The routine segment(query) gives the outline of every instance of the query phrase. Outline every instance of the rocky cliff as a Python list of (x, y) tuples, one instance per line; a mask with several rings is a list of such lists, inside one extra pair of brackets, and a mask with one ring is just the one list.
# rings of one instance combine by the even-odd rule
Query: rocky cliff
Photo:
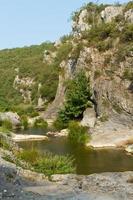
[(89, 108), (85, 111), (83, 120), (82, 121), (83, 124), (91, 127), (99, 127), (95, 130), (100, 130), (100, 126), (104, 130), (112, 131), (120, 129), (133, 127), (133, 4), (131, 2), (126, 5), (106, 6), (101, 5), (97, 6), (90, 3), (83, 7), (80, 11), (75, 13), (73, 17), (73, 30), (71, 35), (58, 43), (58, 49), (62, 45), (69, 43), (72, 47), (65, 59), (61, 60), (59, 66), (60, 68), (59, 83), (55, 99), (45, 112), (43, 116), (46, 119), (55, 119), (59, 110), (63, 105), (65, 98), (65, 93), (66, 89), (65, 82), (72, 78), (77, 71), (83, 69), (88, 77), (90, 77), (90, 85), (91, 85), (93, 108)]

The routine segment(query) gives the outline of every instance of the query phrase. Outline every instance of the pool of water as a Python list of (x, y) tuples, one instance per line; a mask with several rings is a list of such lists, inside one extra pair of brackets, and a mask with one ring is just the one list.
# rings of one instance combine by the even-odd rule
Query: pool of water
[[(48, 141), (34, 141), (18, 142), (19, 146), (27, 150), (29, 149), (31, 150), (35, 149), (42, 153), (47, 150), (55, 154), (62, 155), (68, 155), (68, 154), (74, 157), (75, 161), (76, 168), (77, 174), (81, 174), (86, 175), (94, 173), (108, 172), (129, 171), (133, 171), (133, 156), (120, 149), (115, 150), (113, 149), (95, 150), (87, 148), (80, 146), (76, 146), (71, 144), (64, 138), (52, 138)], [(42, 133), (42, 130), (34, 130), (34, 132), (32, 131), (27, 133), (38, 134)]]

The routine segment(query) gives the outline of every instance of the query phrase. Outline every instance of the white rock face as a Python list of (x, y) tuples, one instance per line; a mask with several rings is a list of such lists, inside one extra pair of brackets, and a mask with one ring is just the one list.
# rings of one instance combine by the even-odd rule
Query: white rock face
[(56, 56), (56, 52), (53, 52), (46, 50), (45, 49), (44, 54), (43, 63), (50, 64), (51, 64)]
[(86, 19), (88, 15), (88, 11), (85, 9), (84, 11), (83, 9), (79, 16), (78, 22), (73, 22), (73, 26), (72, 26), (74, 31), (79, 32), (87, 31), (87, 30), (91, 29), (91, 25), (87, 24)]
[(106, 9), (101, 12), (101, 17), (104, 21), (104, 22), (108, 23), (112, 21), (112, 19), (119, 15), (120, 14), (122, 14), (123, 8), (122, 6), (109, 6), (105, 8)]
[(17, 113), (10, 112), (6, 112), (4, 113), (0, 113), (0, 119), (1, 121), (8, 120), (12, 123), (13, 126), (16, 126), (20, 125), (20, 118)]
[(40, 97), (38, 99), (38, 105), (36, 105), (40, 108), (43, 107), (44, 103), (43, 99)]
[(94, 108), (87, 108), (84, 113), (84, 116), (81, 122), (82, 127), (83, 126), (86, 126), (92, 128), (93, 128), (96, 122), (96, 114)]
[(125, 14), (125, 18), (129, 23), (133, 23), (133, 9), (129, 9)]
[(14, 88), (20, 92), (23, 98), (25, 103), (30, 102), (31, 102), (31, 90), (30, 90), (31, 88), (34, 84), (35, 83), (33, 79), (29, 77), (20, 78), (19, 75), (16, 75), (13, 85)]

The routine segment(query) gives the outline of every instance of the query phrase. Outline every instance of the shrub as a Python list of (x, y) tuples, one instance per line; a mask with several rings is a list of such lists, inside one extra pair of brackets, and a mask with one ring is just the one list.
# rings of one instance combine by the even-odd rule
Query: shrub
[(2, 128), (8, 131), (12, 131), (13, 127), (11, 122), (9, 120), (6, 120), (2, 121)]
[(123, 79), (127, 79), (128, 80), (133, 81), (133, 71), (132, 71), (129, 69), (125, 69), (124, 73), (123, 74)]
[(4, 148), (2, 149), (10, 150), (10, 145), (7, 141), (0, 137), (0, 147)]
[(87, 132), (88, 127), (87, 129), (87, 127), (82, 127), (84, 126), (79, 125), (79, 123), (74, 121), (72, 121), (69, 123), (68, 130), (69, 128), (69, 133), (68, 137), (70, 141), (71, 142), (75, 144), (78, 144), (85, 145), (89, 138), (89, 136)]
[(58, 65), (61, 61), (62, 61), (67, 59), (69, 54), (70, 53), (72, 49), (72, 45), (71, 42), (65, 42), (67, 43), (63, 43), (59, 48), (57, 52), (56, 59), (55, 60)]
[(120, 38), (122, 42), (132, 42), (133, 40), (133, 24), (129, 24), (125, 26), (122, 32), (121, 37), (122, 38)]
[(118, 63), (125, 61), (126, 57), (131, 55), (131, 51), (132, 53), (133, 51), (132, 43), (130, 44), (121, 44), (118, 49), (116, 53), (116, 55), (115, 62)]
[(68, 124), (69, 123), (64, 123), (62, 119), (60, 118), (62, 117), (59, 117), (54, 121), (53, 126), (54, 128), (59, 131), (65, 128), (67, 128)]
[(19, 116), (21, 116), (25, 115), (30, 117), (34, 117), (39, 115), (38, 112), (36, 112), (34, 107), (30, 105), (22, 104), (21, 104), (17, 106), (13, 106), (12, 109), (13, 112), (17, 112)]
[(133, 9), (133, 1), (129, 1), (126, 5), (124, 10), (125, 12), (129, 10), (129, 9)]
[(28, 125), (29, 127), (28, 123), (28, 119), (26, 115), (23, 115), (21, 118), (21, 122), (24, 129), (28, 129)]
[(38, 128), (42, 128), (46, 129), (48, 127), (48, 123), (41, 118), (37, 119), (36, 118), (34, 125), (34, 127)]
[(94, 79), (96, 79), (100, 77), (101, 75), (101, 71), (100, 70), (96, 70), (94, 74)]

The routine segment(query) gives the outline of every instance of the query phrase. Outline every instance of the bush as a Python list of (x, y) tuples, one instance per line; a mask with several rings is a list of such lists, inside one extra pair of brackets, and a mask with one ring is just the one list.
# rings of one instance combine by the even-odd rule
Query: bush
[(34, 125), (35, 128), (42, 128), (47, 129), (48, 125), (48, 123), (41, 118), (37, 119), (36, 118)]
[(8, 131), (12, 131), (13, 127), (11, 122), (9, 120), (6, 120), (2, 121), (2, 128)]
[(62, 61), (67, 59), (69, 54), (70, 53), (72, 49), (72, 45), (71, 42), (65, 42), (67, 43), (63, 43), (59, 48), (57, 52), (56, 59), (55, 60), (58, 65), (61, 61)]
[(133, 9), (133, 1), (129, 1), (126, 5), (124, 10), (125, 12), (129, 10), (129, 9)]
[(112, 38), (116, 38), (119, 34), (119, 32), (117, 28), (116, 23), (112, 22), (113, 23), (103, 23), (94, 27), (90, 30), (89, 31), (84, 33), (83, 36), (84, 38), (88, 40), (91, 45), (96, 45), (97, 43), (98, 42), (102, 40), (104, 40), (110, 37)]
[(28, 119), (26, 115), (23, 115), (21, 118), (21, 122), (23, 127), (25, 130), (28, 129), (29, 124), (28, 123)]
[(0, 147), (4, 148), (2, 149), (10, 150), (10, 145), (7, 141), (0, 137)]
[(75, 144), (78, 144), (85, 145), (88, 140), (89, 140), (89, 136), (87, 132), (88, 127), (87, 129), (87, 127), (82, 127), (84, 126), (79, 125), (79, 123), (74, 121), (72, 121), (69, 123), (68, 130), (69, 128), (69, 133), (68, 137), (70, 141), (71, 142)]
[(59, 131), (65, 128), (67, 128), (68, 124), (69, 123), (64, 123), (62, 119), (59, 117), (54, 121), (53, 126), (54, 128)]
[(132, 71), (129, 69), (125, 69), (124, 73), (123, 74), (123, 79), (127, 79), (128, 80), (133, 81), (133, 71)]
[(121, 37), (122, 38), (120, 38), (122, 42), (132, 42), (133, 40), (133, 24), (129, 24), (125, 26), (122, 32)]
[(95, 80), (101, 76), (101, 71), (100, 70), (96, 70), (94, 74), (94, 78)]

